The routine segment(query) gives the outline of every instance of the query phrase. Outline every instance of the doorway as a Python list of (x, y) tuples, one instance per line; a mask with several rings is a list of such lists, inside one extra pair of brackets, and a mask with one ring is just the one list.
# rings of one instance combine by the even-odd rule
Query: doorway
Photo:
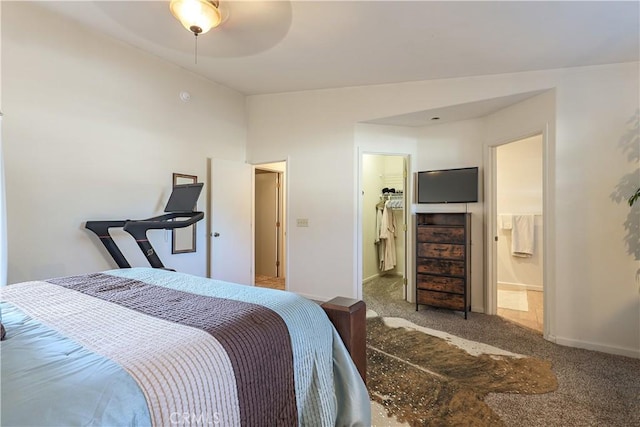
[(266, 164), (256, 165), (254, 169), (254, 192), (255, 196), (254, 205), (254, 262), (255, 286), (286, 290), (285, 263), (285, 212), (284, 181), (286, 161)]
[(542, 333), (544, 329), (544, 251), (543, 182), (543, 135), (539, 134), (495, 147), (495, 187), (496, 261), (496, 288), (497, 315)]
[(407, 157), (403, 155), (377, 154), (362, 153), (361, 179), (362, 269), (362, 279), (363, 299), (375, 295), (381, 298), (389, 298), (395, 300), (407, 300), (407, 294), (407, 187)]

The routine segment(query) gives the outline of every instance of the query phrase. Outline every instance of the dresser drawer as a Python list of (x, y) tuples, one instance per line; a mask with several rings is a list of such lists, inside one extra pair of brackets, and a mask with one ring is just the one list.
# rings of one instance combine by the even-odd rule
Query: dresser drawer
[(465, 244), (465, 231), (463, 227), (453, 227), (431, 226), (417, 226), (418, 241), (423, 242), (446, 243)]
[(465, 246), (463, 245), (432, 243), (418, 243), (417, 248), (418, 257), (425, 257), (449, 259), (464, 260), (465, 258)]
[(417, 288), (419, 289), (452, 293), (461, 294), (465, 294), (465, 281), (463, 278), (434, 276), (425, 274), (417, 274)]
[(438, 259), (422, 258), (418, 257), (416, 260), (416, 267), (417, 273), (422, 273), (462, 277), (465, 277), (465, 261)]
[(468, 213), (416, 213), (416, 223), (419, 225), (454, 225), (462, 227), (466, 225), (469, 215)]
[(446, 308), (454, 310), (465, 311), (464, 295), (452, 294), (441, 292), (436, 292), (418, 289), (417, 292), (417, 303), (422, 304)]

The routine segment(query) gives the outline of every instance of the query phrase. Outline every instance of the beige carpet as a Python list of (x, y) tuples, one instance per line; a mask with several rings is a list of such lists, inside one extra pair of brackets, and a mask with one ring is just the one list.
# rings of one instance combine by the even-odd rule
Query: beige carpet
[(528, 304), (527, 293), (526, 291), (519, 291), (498, 289), (497, 298), (497, 303), (499, 308), (510, 309), (512, 310), (523, 311), (525, 312), (529, 310)]

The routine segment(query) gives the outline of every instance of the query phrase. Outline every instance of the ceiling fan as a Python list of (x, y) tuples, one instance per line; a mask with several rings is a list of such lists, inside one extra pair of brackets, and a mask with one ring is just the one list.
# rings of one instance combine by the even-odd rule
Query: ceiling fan
[[(193, 53), (193, 34), (189, 35), (175, 20), (171, 12), (171, 1), (146, 0), (142, 1), (123, 1), (41, 2), (42, 6), (67, 16), (87, 26), (142, 49), (162, 55), (181, 55), (185, 60)], [(226, 1), (221, 0), (217, 7), (220, 21), (214, 30), (198, 41), (199, 56), (207, 58), (235, 58), (254, 55), (267, 50), (278, 44), (288, 34), (292, 21), (292, 9), (291, 2), (287, 0)], [(205, 0), (200, 0), (199, 3), (211, 3)], [(206, 32), (203, 26), (200, 35)]]
[(200, 34), (206, 33), (211, 29), (217, 27), (222, 21), (222, 15), (219, 6), (219, 0), (170, 0), (170, 10), (174, 17), (179, 20), (184, 27), (193, 33), (196, 37)]

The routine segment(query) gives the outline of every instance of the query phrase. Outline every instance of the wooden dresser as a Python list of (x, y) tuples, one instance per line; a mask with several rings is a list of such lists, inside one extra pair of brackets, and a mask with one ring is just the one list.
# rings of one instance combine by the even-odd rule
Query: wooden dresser
[(470, 288), (471, 280), (471, 254), (470, 249), (471, 213), (417, 213), (416, 221), (416, 312), (420, 304), (449, 309), (463, 311), (466, 320), (471, 304)]

